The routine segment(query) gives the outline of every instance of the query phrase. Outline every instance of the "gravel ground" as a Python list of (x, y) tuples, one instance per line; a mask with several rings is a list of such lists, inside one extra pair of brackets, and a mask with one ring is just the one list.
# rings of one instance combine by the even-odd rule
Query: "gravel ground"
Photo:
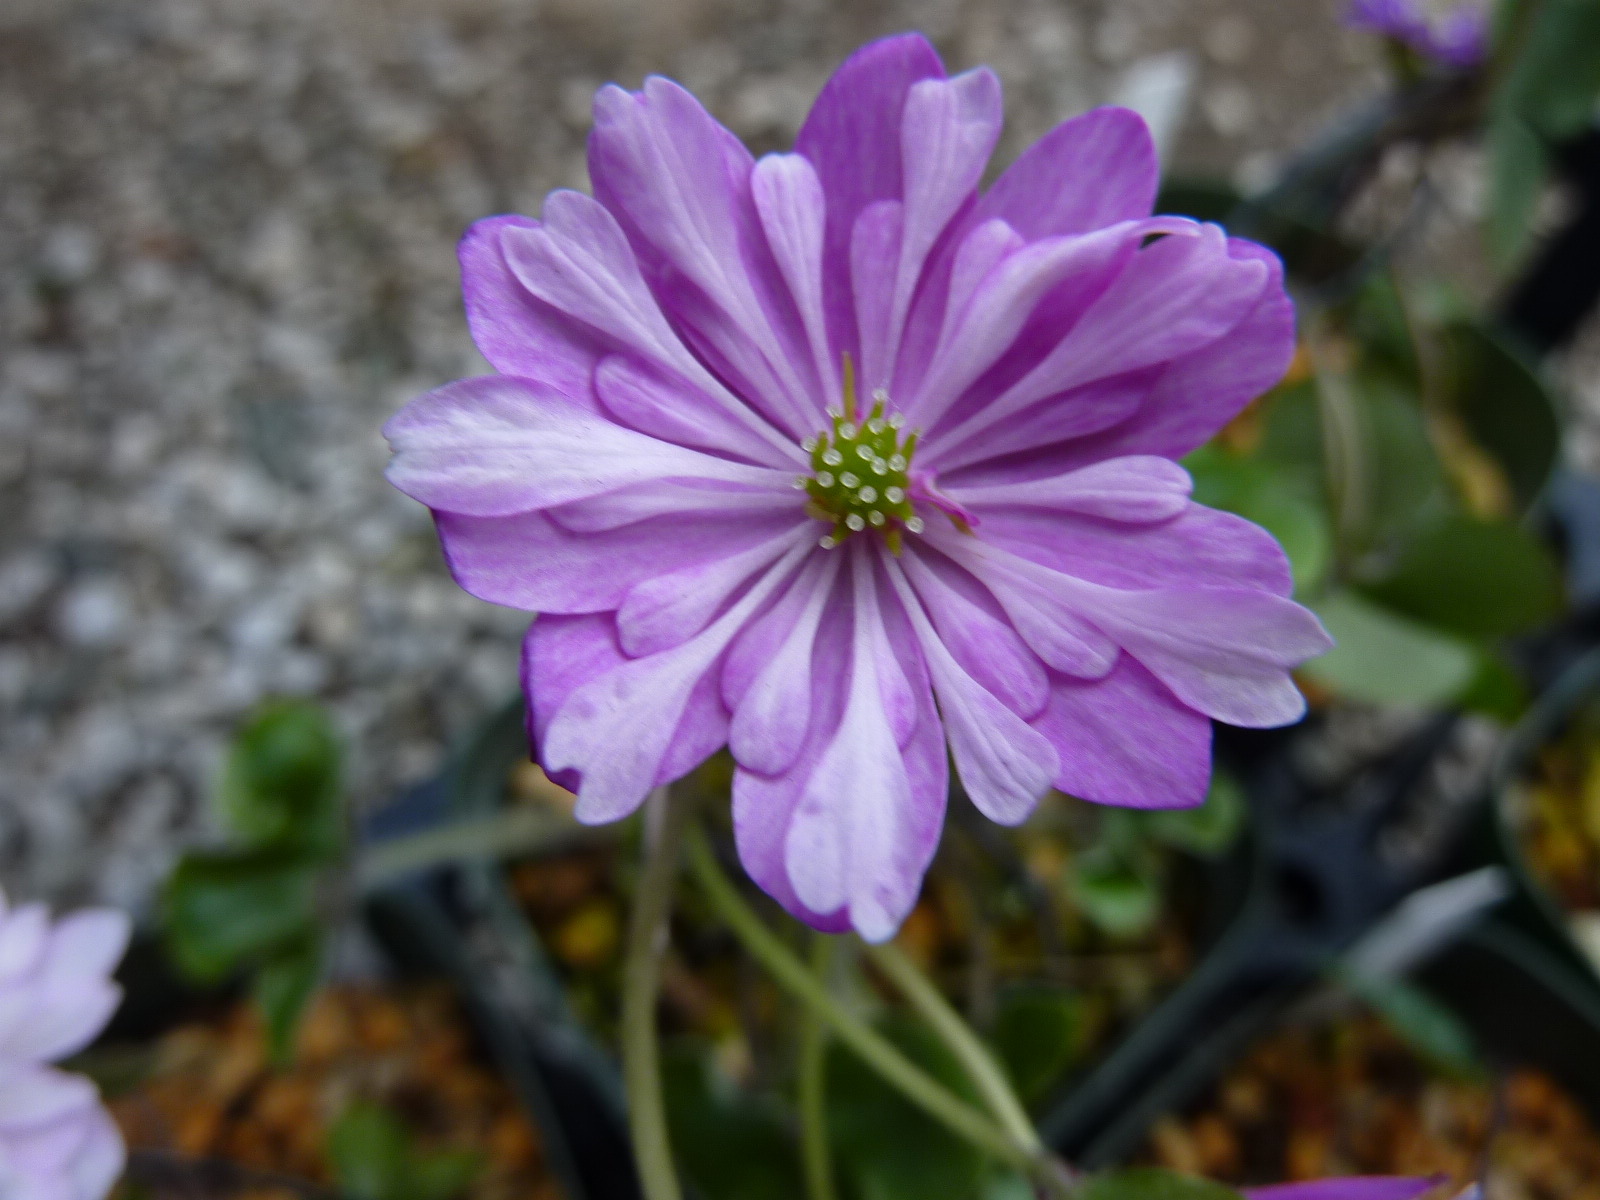
[(522, 616), (466, 598), (447, 580), (425, 512), (384, 485), (381, 421), (414, 393), (481, 368), (460, 316), (453, 242), (472, 219), (497, 211), (536, 212), (548, 188), (584, 184), (582, 145), (593, 88), (659, 71), (682, 80), (760, 151), (787, 143), (826, 72), (861, 39), (913, 25), (930, 33), (954, 66), (991, 62), (1006, 81), (1010, 125), (1002, 161), (1061, 118), (1150, 84), (1153, 56), (1187, 49), (1197, 86), (1174, 152), (1179, 167), (1261, 184), (1286, 152), (1383, 84), (1375, 47), (1336, 26), (1337, 0), (933, 0), (899, 3), (834, 0), (5, 0), (0, 6), (0, 490), (7, 518), (0, 536), (0, 880), (15, 894), (140, 904), (179, 844), (208, 830), (206, 795), (227, 730), (260, 697), (285, 692), (325, 698), (350, 739), (352, 794), (368, 805), (433, 768), (453, 736), (513, 689)]

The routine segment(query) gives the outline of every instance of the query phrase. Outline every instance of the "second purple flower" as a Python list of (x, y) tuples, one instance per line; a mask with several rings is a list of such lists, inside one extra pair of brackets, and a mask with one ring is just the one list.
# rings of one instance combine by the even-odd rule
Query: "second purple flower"
[(539, 613), (523, 655), (534, 745), (544, 767), (577, 790), (580, 820), (614, 821), (726, 744), (739, 764), (733, 799), (739, 850), (750, 875), (793, 913), (819, 927), (889, 938), (913, 905), (942, 826), (951, 757), (972, 802), (996, 822), (1019, 823), (1051, 787), (1100, 803), (1146, 807), (1194, 806), (1207, 790), (1212, 718), (1250, 727), (1294, 722), (1305, 708), (1288, 670), (1331, 644), (1315, 617), (1292, 601), (1287, 560), (1269, 534), (1238, 518), (1195, 505), (1179, 459), (1282, 377), (1294, 347), (1294, 314), (1272, 253), (1187, 219), (1151, 217), (1158, 165), (1140, 118), (1103, 108), (1057, 127), (982, 192), (977, 189), (1002, 125), (1000, 85), (988, 69), (949, 78), (928, 42), (910, 34), (865, 46), (824, 87), (791, 153), (755, 159), (678, 84), (652, 77), (638, 94), (608, 86), (597, 95), (589, 164), (595, 195), (553, 192), (540, 220), (498, 216), (474, 225), (460, 248), (468, 313), (477, 344), (499, 374), (451, 384), (417, 400), (389, 423), (393, 483), (433, 509), (452, 572), (482, 599)]

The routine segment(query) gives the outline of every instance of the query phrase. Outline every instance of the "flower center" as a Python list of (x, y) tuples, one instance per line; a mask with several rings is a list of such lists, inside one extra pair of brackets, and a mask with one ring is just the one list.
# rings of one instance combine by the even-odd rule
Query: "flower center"
[(909, 465), (919, 436), (917, 430), (902, 438), (903, 416), (886, 414), (888, 396), (881, 388), (875, 392), (872, 410), (858, 420), (851, 366), (846, 358), (844, 374), (846, 413), (831, 413), (831, 428), (802, 443), (811, 456), (813, 475), (799, 477), (795, 485), (805, 490), (809, 498), (806, 511), (818, 519), (832, 522), (832, 530), (819, 540), (824, 549), (835, 547), (851, 535), (870, 529), (881, 529), (892, 553), (900, 553), (902, 529), (919, 534), (924, 524), (915, 514), (910, 497)]

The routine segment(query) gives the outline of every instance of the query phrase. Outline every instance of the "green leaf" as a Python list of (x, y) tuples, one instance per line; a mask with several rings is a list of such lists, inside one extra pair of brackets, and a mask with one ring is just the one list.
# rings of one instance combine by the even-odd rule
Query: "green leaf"
[(663, 1088), (673, 1148), (683, 1173), (705, 1200), (792, 1200), (801, 1169), (795, 1145), (781, 1116), (766, 1099), (741, 1093), (714, 1067), (712, 1046), (687, 1039), (670, 1044), (663, 1055)]
[[(840, 1174), (861, 1200), (979, 1200), (987, 1174), (984, 1156), (911, 1104), (844, 1047), (831, 1045), (828, 1062), (829, 1126)], [(882, 1024), (883, 1033), (913, 1060), (963, 1097), (976, 1103), (969, 1081), (941, 1044), (921, 1026), (908, 1021), (891, 1020)], [(787, 1195), (795, 1194), (792, 1181)]]
[(1232, 846), (1243, 827), (1246, 810), (1243, 791), (1237, 781), (1225, 772), (1217, 771), (1213, 775), (1207, 798), (1203, 804), (1195, 808), (1152, 811), (1146, 818), (1151, 835), (1162, 842), (1204, 857), (1218, 857)]
[(1350, 698), (1371, 702), (1428, 706), (1444, 703), (1456, 696), (1474, 679), (1479, 656), (1472, 645), (1417, 623), (1347, 591), (1334, 594), (1316, 606), (1316, 611), (1337, 643), (1331, 651), (1303, 667), (1304, 673)]
[(1240, 1193), (1219, 1183), (1155, 1168), (1141, 1167), (1110, 1172), (1090, 1179), (1076, 1195), (1077, 1200), (1241, 1200)]
[(1450, 403), (1478, 447), (1492, 457), (1504, 472), (1520, 509), (1526, 510), (1540, 494), (1559, 454), (1561, 435), (1557, 404), (1535, 369), (1497, 333), (1469, 321), (1453, 321), (1444, 331)]
[(1600, 5), (1593, 0), (1542, 0), (1525, 44), (1496, 101), (1496, 108), (1513, 112), (1553, 143), (1580, 135), (1593, 121), (1596, 100), (1600, 95)]
[(1360, 430), (1359, 461), (1353, 472), (1365, 518), (1355, 532), (1359, 549), (1394, 544), (1430, 517), (1450, 510), (1445, 476), (1425, 424), (1413, 386), (1385, 370), (1362, 369), (1352, 378)]
[(228, 825), (251, 847), (295, 846), (321, 858), (336, 854), (342, 841), (340, 801), (340, 746), (326, 713), (316, 705), (299, 701), (280, 701), (263, 706), (235, 736), (220, 787), (219, 802)]
[(484, 1158), (480, 1153), (468, 1150), (447, 1150), (415, 1156), (409, 1171), (411, 1182), (407, 1200), (452, 1200), (464, 1193), (484, 1168)]
[(1096, 848), (1077, 856), (1070, 865), (1068, 878), (1069, 890), (1086, 917), (1098, 928), (1114, 937), (1129, 938), (1140, 936), (1153, 928), (1160, 914), (1161, 894), (1155, 871), (1135, 867), (1123, 857)]
[(1319, 494), (1299, 474), (1278, 468), (1271, 460), (1241, 457), (1208, 445), (1187, 456), (1184, 464), (1194, 477), (1196, 503), (1229, 511), (1262, 526), (1279, 541), (1290, 561), (1297, 592), (1313, 591), (1326, 572), (1332, 554), (1332, 536), (1328, 516)]
[(1501, 111), (1491, 119), (1488, 130), (1490, 186), (1488, 230), (1488, 241), (1493, 258), (1503, 271), (1508, 270), (1520, 259), (1531, 237), (1537, 205), (1549, 172), (1549, 154), (1540, 136), (1514, 111)]
[(1431, 524), (1409, 540), (1381, 577), (1365, 581), (1360, 589), (1367, 597), (1409, 618), (1466, 638), (1503, 636), (1533, 628), (1561, 611), (1563, 584), (1555, 562), (1539, 542), (1515, 525), (1483, 521), (1463, 515), (1451, 515)]
[(1040, 1098), (1059, 1082), (1082, 1048), (1084, 1024), (1081, 1000), (1069, 992), (1043, 987), (1027, 987), (1010, 990), (1002, 996), (990, 1041), (1024, 1101), (1031, 1102)]
[(1425, 991), (1402, 979), (1379, 979), (1339, 969), (1335, 975), (1343, 985), (1375, 1011), (1389, 1028), (1416, 1053), (1439, 1070), (1463, 1079), (1482, 1079), (1486, 1073), (1474, 1039), (1464, 1023), (1450, 1010)]
[(321, 937), (314, 932), (304, 938), (275, 952), (258, 969), (254, 983), (254, 998), (266, 1024), (269, 1052), (274, 1062), (281, 1066), (290, 1062), (299, 1021), (319, 982), (322, 963)]
[(346, 1109), (328, 1132), (327, 1149), (335, 1180), (341, 1192), (354, 1200), (409, 1200), (407, 1177), (412, 1164), (407, 1130), (395, 1115), (381, 1106), (359, 1101)]
[(283, 852), (254, 850), (191, 853), (181, 860), (167, 882), (163, 898), (163, 922), (168, 945), (179, 968), (197, 982), (218, 982), (249, 961), (314, 934), (316, 869)]
[(346, 1109), (328, 1132), (327, 1151), (340, 1192), (353, 1200), (453, 1200), (464, 1192), (484, 1165), (481, 1155), (473, 1151), (446, 1150), (420, 1153), (413, 1148), (411, 1135), (399, 1118), (384, 1106), (359, 1101)]

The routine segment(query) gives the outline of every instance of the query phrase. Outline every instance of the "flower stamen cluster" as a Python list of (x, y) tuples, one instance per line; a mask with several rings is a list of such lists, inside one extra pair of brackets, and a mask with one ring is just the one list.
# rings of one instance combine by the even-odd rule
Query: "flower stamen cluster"
[(903, 529), (920, 534), (924, 524), (912, 508), (909, 468), (919, 435), (915, 429), (901, 441), (904, 418), (900, 413), (888, 413), (888, 395), (882, 388), (873, 391), (873, 408), (861, 420), (847, 361), (845, 372), (845, 411), (830, 410), (831, 427), (802, 444), (811, 456), (813, 475), (798, 477), (795, 485), (808, 493), (807, 512), (817, 519), (832, 522), (832, 530), (819, 540), (821, 548), (832, 549), (853, 534), (870, 529), (881, 530), (892, 553), (900, 555)]

